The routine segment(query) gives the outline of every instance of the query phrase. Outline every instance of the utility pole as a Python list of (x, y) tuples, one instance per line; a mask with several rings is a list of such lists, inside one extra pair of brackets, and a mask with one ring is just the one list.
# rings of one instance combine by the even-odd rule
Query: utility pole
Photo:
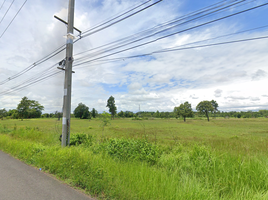
[[(73, 33), (74, 25), (74, 8), (75, 0), (69, 0), (68, 15), (67, 39), (66, 44), (66, 60), (65, 71), (64, 92), (63, 108), (62, 129), (62, 147), (64, 147), (70, 143), (70, 123), (71, 103), (71, 95), (72, 77), (72, 73), (73, 53), (73, 43), (74, 37)], [(68, 141), (66, 145), (66, 140)]]

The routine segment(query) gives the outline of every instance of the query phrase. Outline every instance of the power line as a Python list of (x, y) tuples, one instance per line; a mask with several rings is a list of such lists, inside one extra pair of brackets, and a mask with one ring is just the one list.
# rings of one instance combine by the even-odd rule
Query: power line
[(4, 31), (1, 35), (0, 38), (2, 37), (9, 27), (16, 17), (27, 1), (28, 0), (25, 0), (25, 1), (22, 6), (21, 6), (19, 10), (13, 18)]
[(5, 13), (0, 22), (0, 25), (1, 23), (10, 9), (13, 4), (15, 0), (13, 0), (8, 9)]
[(164, 0), (158, 0), (158, 1), (154, 3), (149, 5), (150, 6), (146, 6), (146, 7), (139, 10), (121, 19), (110, 24), (105, 26), (102, 28), (96, 30), (92, 32), (81, 36), (81, 38), (83, 38), (91, 35), (107, 28), (120, 22), (126, 19), (139, 13), (159, 3)]
[[(0, 95), (5, 95), (15, 91), (21, 90), (39, 82), (45, 80), (58, 74), (63, 72), (56, 69), (52, 70), (54, 71), (47, 71), (47, 70), (35, 75), (24, 81), (19, 83), (4, 91), (0, 92)], [(51, 69), (57, 65), (58, 64), (51, 66), (50, 69)], [(43, 73), (44, 72), (46, 73)]]
[(0, 8), (0, 10), (1, 10), (6, 0), (4, 0)]
[[(49, 54), (49, 55), (30, 66), (28, 68), (26, 71), (23, 71), (23, 74), (35, 67), (36, 66), (49, 59), (56, 55), (65, 49), (65, 47), (64, 49), (62, 45), (61, 47), (54, 51), (54, 55)], [(28, 83), (27, 87), (30, 86), (32, 84), (38, 83), (38, 82), (43, 80), (43, 78), (39, 77), (38, 79), (34, 79), (30, 80), (33, 82), (29, 83)], [(57, 74), (59, 73), (57, 72), (58, 73), (51, 72), (51, 74), (48, 74), (44, 77), (47, 78), (51, 77)], [(97, 59), (92, 60), (94, 61), (90, 60), (85, 63), (96, 61), (95, 60)], [(116, 54), (122, 52), (122, 51), (118, 52), (113, 53)], [(109, 54), (110, 55), (106, 55), (103, 57), (107, 57), (111, 55)], [(23, 86), (21, 86), (21, 87), (18, 88), (23, 89)], [(79, 63), (79, 65), (81, 65), (84, 63)], [(200, 48), (200, 46), (198, 47), (194, 47), (196, 48)], [(230, 15), (226, 17), (232, 16), (233, 15)], [(14, 78), (18, 77), (17, 75), (16, 77), (12, 77)], [(22, 74), (19, 74), (20, 77)], [(26, 81), (23, 83), (25, 84)], [(40, 63), (37, 62), (41, 61), (40, 62)], [(244, 12), (246, 11), (241, 11)], [(131, 47), (134, 48), (136, 47)], [(96, 58), (99, 59), (101, 58)], [(260, 7), (259, 5), (258, 7)], [(254, 9), (253, 7), (252, 9)], [(224, 18), (226, 18), (225, 16)], [(210, 23), (212, 23), (211, 21)], [(192, 48), (194, 48), (193, 46)], [(157, 51), (156, 53), (158, 53)], [(100, 59), (99, 61), (101, 61)], [(15, 89), (14, 87), (13, 89)], [(0, 94), (2, 94), (1, 92)], [(25, 85), (24, 86), (26, 87)]]
[[(29, 71), (36, 67), (38, 65), (48, 60), (58, 54), (66, 49), (65, 44), (63, 45), (45, 57), (39, 60), (26, 68), (17, 74), (14, 75), (6, 79), (5, 80), (0, 82), (0, 85), (2, 85), (14, 79), (19, 77)], [(144, 5), (144, 3), (140, 5), (135, 7), (135, 9), (141, 6), (142, 5)], [(76, 40), (73, 42), (75, 43), (82, 38), (80, 38)], [(133, 8), (129, 11), (124, 12), (127, 13), (134, 9)], [(107, 28), (111, 26), (110, 24), (109, 26), (105, 28)], [(163, 1), (161, 0), (157, 2), (160, 3), (158, 2)], [(141, 10), (137, 11), (140, 12), (141, 12)], [(117, 18), (119, 17), (115, 17), (115, 19)], [(149, 7), (152, 6), (151, 4)], [(154, 5), (156, 4), (155, 2)], [(129, 17), (125, 18), (126, 19)], [(107, 23), (106, 21), (105, 24)], [(104, 29), (103, 27), (102, 30)], [(147, 2), (149, 2), (148, 0)], [(144, 10), (143, 8), (142, 10)]]
[[(210, 44), (205, 45), (191, 46), (193, 47), (178, 48), (155, 51), (150, 53), (137, 55), (133, 56), (117, 58), (104, 60), (99, 60), (99, 62), (108, 63), (109, 63), (112, 61), (120, 60), (124, 59), (139, 58), (137, 57), (148, 56), (153, 54), (164, 53), (173, 51), (190, 50), (188, 49), (202, 48), (206, 47), (222, 45), (250, 41), (265, 39), (268, 39), (268, 36), (264, 36), (260, 37), (250, 38), (240, 40), (236, 40), (223, 42)], [(15, 91), (19, 91), (28, 87), (32, 86), (37, 83), (52, 77), (62, 72), (63, 71), (59, 71), (53, 72), (53, 71), (46, 74), (42, 74), (38, 77), (36, 77), (36, 76), (21, 83), (16, 86), (13, 87), (8, 90), (1, 92), (0, 95), (5, 95), (11, 93)], [(55, 65), (51, 66), (54, 67), (55, 67)]]
[(66, 49), (62, 46), (60, 47), (54, 51), (52, 55), (50, 54), (34, 63), (29, 66), (18, 73), (0, 82), (0, 85), (2, 85), (12, 80), (21, 76), (27, 72), (31, 70), (37, 66), (52, 58), (53, 57), (58, 54), (65, 50)]
[[(149, 38), (158, 34), (179, 26), (193, 21), (202, 18), (206, 16), (217, 12), (224, 9), (228, 8), (234, 5), (238, 3), (236, 3), (224, 7), (219, 9), (215, 11), (215, 10), (209, 13), (205, 12), (212, 10), (210, 9), (215, 9), (220, 8), (217, 6), (206, 10), (202, 9), (201, 8), (200, 12), (194, 12), (194, 14), (189, 16), (189, 15), (184, 16), (175, 20), (169, 21), (168, 23), (164, 23), (164, 25), (160, 25), (160, 28), (170, 25), (172, 26), (161, 30), (156, 32), (154, 32), (154, 28), (150, 29), (148, 29), (137, 34), (124, 38), (122, 42), (120, 42), (121, 40), (109, 43), (110, 44), (103, 45), (99, 47), (76, 54), (77, 55), (82, 54), (86, 52), (91, 51), (113, 44), (116, 44), (106, 49), (108, 50), (102, 49), (94, 53), (95, 54), (97, 55), (101, 53), (111, 51), (140, 41)], [(181, 20), (182, 22), (183, 23), (172, 25), (172, 24), (176, 22), (180, 22)], [(201, 17), (197, 15), (204, 13)], [(237, 2), (240, 3), (246, 0), (244, 0)], [(192, 19), (191, 18), (195, 16), (196, 16), (198, 17)], [(189, 20), (185, 21), (183, 21), (187, 19), (190, 18)], [(83, 59), (83, 57), (78, 59), (78, 60)], [(91, 57), (95, 55), (90, 54)], [(145, 34), (149, 33), (149, 35)], [(157, 27), (156, 30), (158, 29)]]
[[(166, 52), (179, 51), (192, 49), (208, 47), (213, 46), (215, 46), (227, 44), (244, 42), (249, 41), (259, 40), (264, 39), (268, 39), (268, 36), (263, 36), (261, 37), (251, 38), (239, 40), (229, 41), (217, 43), (215, 43), (203, 45), (194, 46), (181, 48), (172, 48), (155, 51), (150, 53), (142, 54), (131, 56), (114, 58), (103, 60), (98, 60), (98, 62), (109, 63), (109, 62), (118, 61), (126, 59), (139, 58), (139, 57), (150, 56), (153, 54), (166, 53)], [(94, 61), (88, 61), (83, 63), (74, 65), (74, 67), (84, 64), (90, 63), (93, 62), (94, 64)]]
[[(245, 12), (250, 11), (257, 8), (264, 6), (266, 6), (268, 3), (265, 3), (245, 10), (234, 13), (230, 15), (225, 16), (211, 21), (207, 22), (182, 30), (178, 31), (174, 33), (163, 36), (158, 38), (141, 44), (131, 47), (121, 50), (111, 53), (107, 55), (101, 56), (90, 60), (88, 61), (93, 61), (97, 60), (114, 55), (120, 53), (133, 49), (139, 47), (149, 44), (150, 44), (157, 41), (174, 35), (180, 33), (188, 31), (205, 25), (212, 23), (228, 18)], [(88, 62), (87, 60), (86, 62), (82, 62), (78, 64), (75, 65), (81, 65)]]
[(128, 11), (125, 11), (121, 14), (118, 15), (114, 17), (111, 18), (113, 19), (109, 19), (103, 22), (101, 22), (101, 23), (94, 26), (88, 30), (83, 31), (83, 33), (86, 33), (91, 31), (112, 21), (132, 11), (146, 4), (151, 1), (153, 0), (149, 0), (136, 6), (127, 10)]

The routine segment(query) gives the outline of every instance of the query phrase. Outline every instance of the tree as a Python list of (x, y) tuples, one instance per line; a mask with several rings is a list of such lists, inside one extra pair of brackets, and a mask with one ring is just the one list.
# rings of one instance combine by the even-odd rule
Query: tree
[(44, 107), (38, 103), (39, 102), (34, 100), (30, 100), (26, 97), (23, 97), (21, 101), (20, 102), (17, 107), (18, 117), (22, 119), (20, 120), (23, 120), (23, 118), (37, 118), (41, 117), (42, 111), (43, 109), (44, 111)]
[(115, 101), (113, 96), (110, 96), (108, 100), (107, 101), (107, 105), (105, 106), (109, 108), (109, 112), (111, 113), (111, 119), (114, 119), (114, 117), (116, 113), (117, 109), (115, 105)]
[(179, 107), (175, 107), (174, 110), (174, 111), (178, 116), (182, 116), (184, 118), (184, 122), (186, 121), (186, 117), (193, 117), (193, 112), (191, 106), (192, 105), (187, 102), (183, 103), (185, 104), (180, 104), (180, 106)]
[(121, 110), (118, 114), (119, 117), (124, 117), (124, 112)]
[(61, 117), (62, 118), (63, 117), (63, 113), (58, 111), (55, 111), (55, 112), (54, 116), (59, 119), (58, 120), (59, 122)]
[(196, 110), (203, 114), (205, 114), (209, 122), (209, 112), (213, 112), (214, 110), (213, 106), (211, 102), (212, 101), (202, 101), (196, 106)]
[(4, 120), (3, 119), (5, 116), (6, 118), (7, 113), (8, 112), (4, 109), (0, 109), (0, 119)]
[(97, 117), (98, 113), (96, 109), (94, 107), (91, 112), (92, 113), (92, 117), (95, 118)]
[(110, 115), (109, 117), (110, 114), (105, 112), (105, 110), (101, 115), (101, 119), (102, 121), (100, 125), (101, 128), (102, 126), (102, 136), (104, 140), (104, 128), (109, 125), (111, 124), (109, 119)]
[(159, 118), (160, 118), (160, 112), (158, 110), (154, 113), (154, 117)]
[(81, 103), (80, 102), (76, 108), (75, 108), (74, 112), (74, 116), (77, 118), (83, 119), (87, 119), (90, 118), (90, 114), (89, 109), (85, 104)]
[(216, 118), (216, 112), (218, 111), (217, 107), (218, 109), (218, 103), (214, 100), (212, 100), (211, 103), (214, 109), (213, 114), (214, 112), (214, 118)]

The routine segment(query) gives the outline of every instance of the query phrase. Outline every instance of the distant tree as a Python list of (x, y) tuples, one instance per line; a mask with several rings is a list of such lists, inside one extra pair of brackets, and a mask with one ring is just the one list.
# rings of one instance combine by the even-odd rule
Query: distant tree
[(85, 104), (81, 103), (80, 102), (76, 108), (75, 108), (74, 112), (74, 116), (77, 118), (83, 119), (87, 119), (90, 118), (90, 114), (89, 109)]
[(209, 120), (209, 112), (213, 112), (214, 110), (213, 106), (211, 102), (212, 101), (202, 101), (196, 106), (196, 110), (200, 112), (201, 114), (205, 114), (207, 118), (208, 122)]
[(37, 118), (41, 117), (42, 111), (44, 108), (43, 106), (38, 103), (39, 102), (34, 100), (30, 100), (26, 97), (23, 97), (19, 104), (18, 103), (17, 109), (18, 115), (21, 120), (23, 120), (23, 118)]
[(119, 117), (124, 117), (124, 112), (121, 110), (118, 114)]
[(134, 113), (130, 111), (126, 111), (125, 110), (124, 115), (126, 118), (130, 118), (134, 116)]
[(115, 101), (113, 96), (110, 96), (108, 100), (107, 101), (107, 105), (105, 106), (109, 108), (109, 112), (111, 113), (111, 119), (114, 119), (114, 117), (116, 113), (117, 109), (115, 105)]
[(160, 118), (160, 112), (158, 110), (154, 113), (154, 117), (159, 118)]
[(96, 109), (94, 107), (91, 112), (92, 113), (92, 117), (95, 118), (97, 117), (98, 113)]
[(182, 116), (184, 118), (184, 122), (186, 121), (186, 117), (193, 117), (193, 112), (191, 106), (192, 105), (187, 102), (183, 103), (185, 104), (180, 104), (180, 106), (179, 107), (175, 107), (174, 110), (174, 111), (178, 116)]
[(58, 111), (57, 112), (56, 110), (54, 115), (57, 119), (58, 117), (58, 121), (61, 120), (59, 119), (63, 117), (63, 113)]
[(214, 115), (214, 118), (216, 118), (216, 112), (218, 111), (218, 107), (219, 107), (217, 102), (214, 100), (212, 100), (211, 103), (214, 109), (213, 111)]
[(17, 109), (11, 109), (7, 112), (7, 116), (11, 116), (9, 117), (13, 119), (18, 119), (18, 113)]
[(8, 112), (4, 109), (0, 109), (0, 119), (4, 120), (3, 119), (5, 116), (6, 118), (7, 113)]

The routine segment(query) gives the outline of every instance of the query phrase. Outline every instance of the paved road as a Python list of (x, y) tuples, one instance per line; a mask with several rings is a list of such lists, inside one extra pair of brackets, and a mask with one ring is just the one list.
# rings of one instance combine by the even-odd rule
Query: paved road
[(14, 158), (0, 151), (0, 199), (3, 200), (93, 200), (93, 199), (73, 189), (57, 180), (34, 168), (29, 166)]

